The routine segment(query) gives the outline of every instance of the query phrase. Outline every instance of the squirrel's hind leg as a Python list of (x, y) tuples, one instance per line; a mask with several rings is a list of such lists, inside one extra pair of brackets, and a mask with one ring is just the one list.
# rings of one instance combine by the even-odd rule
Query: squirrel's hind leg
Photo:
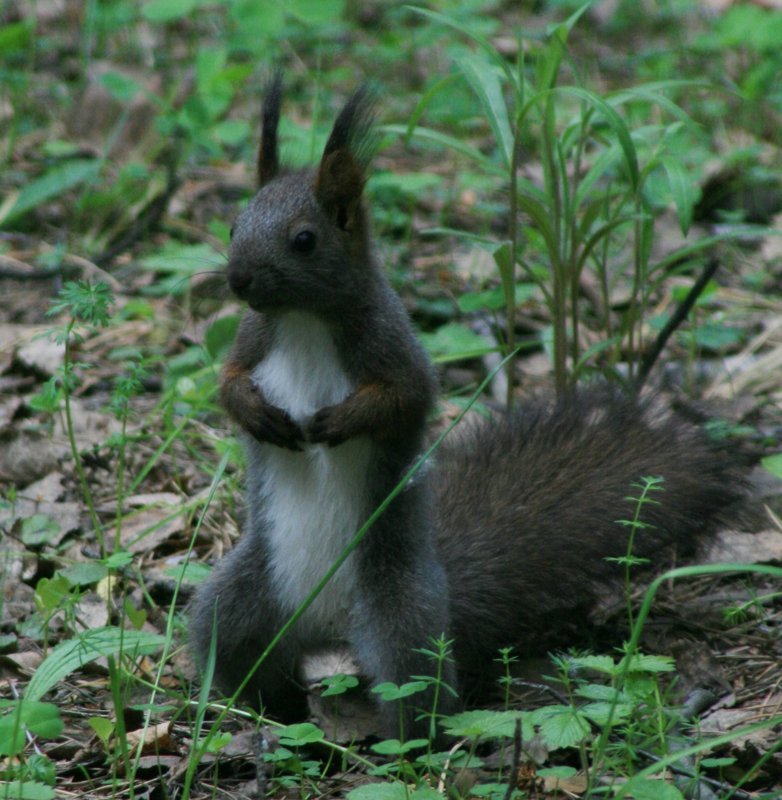
[[(215, 636), (213, 684), (228, 696), (236, 692), (287, 618), (273, 596), (266, 573), (266, 564), (260, 553), (260, 549), (248, 532), (233, 551), (221, 561), (207, 581), (200, 586), (190, 606), (189, 635), (201, 675), (207, 674)], [(240, 694), (240, 700), (282, 721), (299, 721), (307, 717), (307, 693), (297, 681), (302, 655), (296, 631), (292, 629), (275, 647), (255, 671)]]

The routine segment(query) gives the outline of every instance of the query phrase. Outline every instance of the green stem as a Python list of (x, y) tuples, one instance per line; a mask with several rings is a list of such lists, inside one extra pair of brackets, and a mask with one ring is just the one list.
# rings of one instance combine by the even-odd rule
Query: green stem
[(70, 378), (72, 368), (71, 353), (71, 334), (76, 320), (71, 320), (67, 328), (65, 340), (65, 379), (63, 383), (63, 390), (65, 406), (66, 428), (75, 467), (85, 501), (88, 507), (89, 513), (98, 541), (102, 558), (106, 557), (104, 532), (96, 511), (92, 495), (85, 475), (81, 458), (76, 441), (71, 408), (70, 395), (71, 391)]
[(121, 541), (121, 533), (123, 517), (124, 491), (124, 480), (126, 453), (127, 408), (123, 411), (122, 422), (122, 426), (118, 459), (117, 482), (117, 506), (115, 532), (114, 551), (119, 552)]

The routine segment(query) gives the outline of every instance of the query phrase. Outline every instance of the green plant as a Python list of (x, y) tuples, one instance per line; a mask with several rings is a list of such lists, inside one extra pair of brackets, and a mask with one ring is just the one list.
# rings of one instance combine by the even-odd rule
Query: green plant
[(634, 547), (636, 536), (653, 526), (641, 520), (641, 515), (645, 505), (660, 503), (649, 495), (654, 492), (661, 491), (665, 488), (661, 485), (664, 481), (663, 477), (647, 476), (641, 478), (639, 482), (633, 483), (631, 488), (639, 490), (639, 494), (625, 498), (634, 505), (634, 514), (632, 519), (617, 520), (617, 523), (628, 528), (628, 541), (625, 555), (618, 558), (608, 558), (607, 561), (612, 561), (624, 566), (624, 589), (627, 606), (629, 627), (633, 626), (633, 614), (631, 576), (631, 571), (633, 567), (648, 563), (648, 559), (640, 558), (634, 555)]
[(65, 347), (64, 365), (57, 379), (63, 396), (66, 428), (74, 464), (82, 491), (99, 544), (102, 555), (106, 556), (103, 526), (99, 520), (76, 441), (71, 406), (71, 397), (78, 383), (78, 368), (85, 366), (73, 360), (73, 347), (81, 341), (82, 329), (93, 330), (107, 326), (109, 321), (108, 309), (113, 300), (106, 283), (91, 284), (84, 281), (66, 282), (48, 313), (49, 317), (65, 314), (66, 320), (55, 334), (56, 341)]
[[(452, 75), (439, 81), (422, 97), (406, 128), (392, 127), (397, 132), (450, 147), (479, 164), (489, 174), (504, 178), (508, 188), (507, 237), (501, 241), (483, 239), (496, 263), (504, 299), (506, 353), (514, 348), (518, 273), (540, 289), (553, 323), (550, 337), (557, 390), (562, 392), (596, 361), (612, 372), (625, 351), (629, 354), (630, 378), (636, 374), (644, 347), (642, 333), (650, 299), (673, 263), (687, 262), (714, 241), (705, 239), (654, 264), (650, 255), (655, 216), (665, 197), (656, 178), (663, 174), (684, 235), (689, 230), (696, 191), (681, 162), (670, 154), (669, 147), (689, 121), (685, 113), (666, 95), (687, 85), (680, 81), (657, 82), (601, 95), (580, 85), (562, 85), (569, 33), (588, 6), (583, 6), (565, 22), (551, 27), (542, 42), (529, 41), (535, 58), (522, 57), (513, 65), (488, 40), (467, 25), (433, 11), (414, 9), (430, 21), (453, 29), (476, 45), (479, 53), (459, 57), (459, 72), (477, 98), (496, 145), (496, 154), (488, 155), (453, 137), (418, 125), (418, 120), (438, 93), (450, 87)], [(585, 268), (593, 270), (599, 290), (590, 310), (600, 321), (605, 338), (583, 351), (579, 332), (582, 318), (581, 279)], [(533, 147), (542, 161), (542, 185), (537, 185), (520, 174), (521, 147)], [(611, 292), (617, 280), (630, 279), (629, 301), (618, 315), (612, 309)], [(670, 116), (672, 122), (631, 126), (628, 120), (651, 109)], [(524, 216), (533, 222), (523, 241), (520, 233)], [(525, 53), (526, 38), (520, 35), (518, 53)], [(508, 404), (512, 401), (512, 381), (508, 380)]]

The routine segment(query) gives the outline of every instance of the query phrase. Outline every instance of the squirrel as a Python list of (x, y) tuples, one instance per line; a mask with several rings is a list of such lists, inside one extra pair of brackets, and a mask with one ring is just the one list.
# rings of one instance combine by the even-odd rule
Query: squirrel
[[(671, 544), (686, 550), (730, 515), (742, 495), (742, 474), (731, 455), (717, 449), (702, 431), (648, 400), (604, 387), (583, 390), (459, 428), (435, 454), (435, 463), (404, 486), (313, 603), (247, 680), (240, 699), (286, 722), (306, 717), (307, 705), (298, 670), (305, 655), (336, 644), (348, 644), (361, 671), (373, 684), (431, 674), (433, 664), (422, 650), (441, 634), (452, 641), (454, 659), (445, 662), (442, 680), (464, 694), (488, 678), (500, 647), (514, 646), (522, 655), (548, 645), (565, 624), (584, 624), (599, 589), (618, 577), (618, 567), (606, 559), (625, 554), (627, 535), (617, 521), (634, 513), (627, 496), (641, 476), (663, 476), (665, 490), (642, 511), (646, 529), (638, 535), (633, 555), (648, 558)], [(234, 224), (227, 267), (228, 286), (248, 306), (220, 377), (220, 401), (241, 432), (248, 453), (245, 530), (239, 542), (198, 589), (190, 607), (190, 642), (202, 671), (214, 651), (214, 682), (224, 692), (235, 692), (284, 623), (290, 618), (368, 517), (394, 489), (423, 450), (438, 391), (434, 368), (414, 333), (407, 312), (374, 257), (363, 196), (373, 107), (367, 90), (359, 89), (339, 112), (317, 168), (289, 169), (279, 164), (277, 134), (283, 85), (277, 74), (265, 94), (257, 169), (259, 190)], [(398, 732), (399, 711), (387, 702), (380, 710), (384, 732)], [(440, 692), (440, 713), (457, 709), (455, 694)], [(404, 723), (416, 725), (408, 711)]]

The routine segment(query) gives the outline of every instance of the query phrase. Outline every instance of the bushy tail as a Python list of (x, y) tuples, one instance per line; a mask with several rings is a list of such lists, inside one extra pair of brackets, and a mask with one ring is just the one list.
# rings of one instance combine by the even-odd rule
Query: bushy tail
[(496, 656), (497, 647), (514, 645), (523, 652), (552, 646), (558, 629), (583, 624), (598, 589), (615, 580), (619, 588), (622, 570), (607, 558), (626, 555), (628, 528), (617, 521), (633, 519), (639, 489), (632, 487), (647, 476), (662, 477), (662, 491), (654, 493), (655, 504), (644, 504), (641, 518), (646, 527), (636, 533), (634, 555), (659, 561), (667, 547), (691, 552), (697, 542), (734, 514), (745, 491), (745, 472), (736, 455), (711, 443), (706, 434), (673, 414), (663, 412), (655, 401), (643, 401), (604, 388), (579, 391), (556, 403), (534, 403), (511, 415), (474, 424), (441, 451), (434, 477), (438, 514), (438, 547), (452, 587), (452, 615), (457, 657), (463, 664), (480, 664)]

